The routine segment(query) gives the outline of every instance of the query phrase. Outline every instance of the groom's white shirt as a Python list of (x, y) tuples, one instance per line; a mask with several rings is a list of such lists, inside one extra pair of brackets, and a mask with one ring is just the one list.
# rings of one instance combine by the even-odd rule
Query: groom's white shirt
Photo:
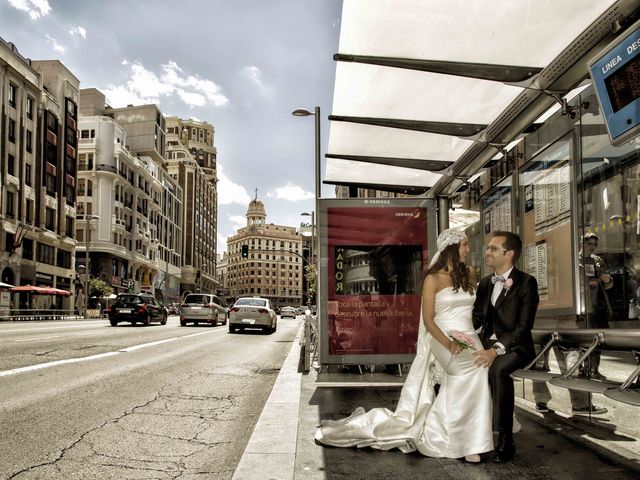
[[(491, 298), (491, 302), (494, 307), (497, 300), (504, 287), (504, 282), (496, 282), (493, 287)], [(505, 348), (503, 344), (499, 342), (495, 342), (494, 346), (498, 346), (500, 351), (504, 352)], [(502, 275), (505, 279), (510, 277), (509, 276), (514, 267), (512, 267)], [(498, 340), (494, 332), (489, 339), (491, 340)]]
[[(491, 302), (494, 307), (495, 305), (497, 300), (504, 287), (504, 282), (496, 282), (493, 286), (493, 288), (491, 298)], [(509, 270), (502, 275), (500, 275), (506, 279), (507, 278), (508, 278), (514, 267), (511, 267)]]

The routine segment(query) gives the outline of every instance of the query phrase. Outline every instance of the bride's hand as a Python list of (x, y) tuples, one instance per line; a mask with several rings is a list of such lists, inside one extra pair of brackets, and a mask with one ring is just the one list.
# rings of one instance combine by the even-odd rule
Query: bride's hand
[(455, 355), (459, 354), (462, 350), (462, 348), (458, 345), (452, 341), (449, 341), (449, 345), (448, 343), (447, 348), (453, 355)]

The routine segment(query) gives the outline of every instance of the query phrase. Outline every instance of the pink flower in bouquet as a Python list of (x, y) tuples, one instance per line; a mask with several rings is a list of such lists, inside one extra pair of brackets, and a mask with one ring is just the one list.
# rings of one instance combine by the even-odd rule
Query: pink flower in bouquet
[(505, 281), (504, 287), (505, 289), (505, 296), (506, 296), (513, 285), (513, 279), (511, 278), (507, 278)]
[(476, 343), (474, 339), (468, 335), (462, 332), (456, 330), (448, 331), (448, 335), (456, 345), (460, 346), (463, 349), (470, 349), (475, 351), (477, 348)]

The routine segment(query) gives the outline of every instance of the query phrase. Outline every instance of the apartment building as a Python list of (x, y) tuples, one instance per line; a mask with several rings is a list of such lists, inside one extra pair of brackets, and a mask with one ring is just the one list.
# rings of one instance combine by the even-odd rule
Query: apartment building
[(157, 142), (158, 132), (165, 121), (156, 106), (150, 105), (113, 109), (105, 105), (105, 96), (96, 89), (83, 89), (80, 94), (78, 200), (79, 219), (77, 229), (79, 262), (88, 257), (90, 274), (111, 284), (116, 293), (132, 290), (150, 292), (163, 301), (171, 302), (179, 300), (180, 271), (182, 251), (182, 191), (166, 170), (163, 155), (164, 145)]
[[(304, 273), (303, 264), (302, 237), (297, 228), (266, 223), (266, 212), (264, 203), (257, 199), (257, 195), (250, 203), (247, 212), (247, 225), (237, 231), (235, 235), (228, 238), (228, 264), (227, 283), (230, 297), (235, 299), (245, 296), (258, 296), (270, 299), (275, 307), (303, 305), (303, 281)], [(247, 256), (243, 257), (243, 246)]]
[[(0, 261), (1, 280), (12, 285), (34, 285), (51, 286), (70, 291), (75, 274), (75, 232), (77, 108), (80, 82), (60, 61), (33, 61), (22, 56), (14, 45), (0, 38), (0, 102), (2, 114), (0, 125), (0, 191), (2, 231)], [(43, 301), (51, 302), (51, 298), (42, 298), (27, 306), (27, 296), (23, 294), (10, 299), (15, 307), (44, 306)], [(58, 297), (57, 307), (67, 309), (72, 308), (73, 298)]]
[(184, 222), (183, 233), (183, 256), (181, 292), (183, 296), (189, 293), (198, 291), (215, 292), (220, 288), (216, 278), (217, 210), (217, 198), (216, 151), (213, 145), (213, 126), (204, 122), (198, 122), (191, 120), (183, 120), (176, 117), (166, 117), (167, 148), (166, 158), (168, 172), (184, 192), (183, 215)]

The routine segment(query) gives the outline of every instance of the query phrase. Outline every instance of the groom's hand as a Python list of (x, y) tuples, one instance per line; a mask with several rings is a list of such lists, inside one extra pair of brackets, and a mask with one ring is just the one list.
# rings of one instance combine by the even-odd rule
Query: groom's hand
[(487, 350), (478, 350), (472, 354), (476, 357), (475, 358), (474, 362), (477, 367), (489, 368), (497, 355), (496, 351), (493, 349), (489, 349)]

